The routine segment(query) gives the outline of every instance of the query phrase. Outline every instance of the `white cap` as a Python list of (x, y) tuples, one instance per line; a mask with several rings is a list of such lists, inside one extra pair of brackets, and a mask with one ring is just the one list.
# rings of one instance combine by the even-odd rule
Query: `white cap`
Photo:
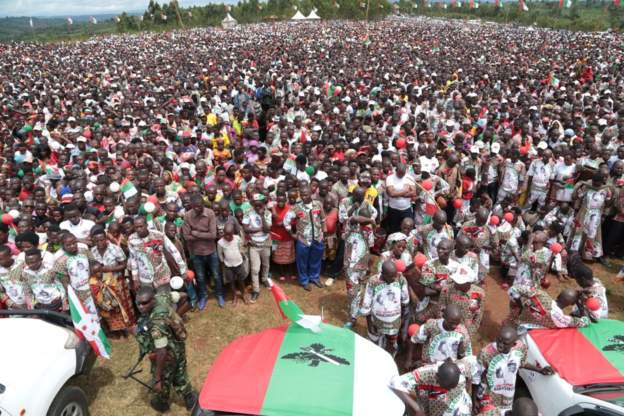
[(479, 153), (479, 149), (478, 146), (474, 145), (473, 144), (470, 148), (470, 153), (477, 153), (477, 154)]
[(67, 121), (70, 122), (74, 121), (75, 123), (76, 119), (76, 118), (72, 116), (70, 117), (69, 117)]
[(476, 281), (476, 272), (470, 268), (462, 264), (461, 264), (451, 276), (451, 279), (456, 283), (460, 284), (471, 283)]
[(540, 149), (544, 150), (548, 148), (548, 144), (544, 141), (540, 141), (537, 146), (538, 149)]
[(173, 276), (170, 280), (170, 285), (173, 290), (177, 290), (181, 289), (184, 285), (184, 281), (183, 281), (182, 277), (178, 276)]

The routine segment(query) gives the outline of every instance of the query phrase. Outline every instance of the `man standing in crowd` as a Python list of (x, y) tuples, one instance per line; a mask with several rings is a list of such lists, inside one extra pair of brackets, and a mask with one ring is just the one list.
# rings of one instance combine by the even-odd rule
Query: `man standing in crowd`
[(300, 189), (300, 195), (301, 201), (291, 208), (289, 212), (285, 215), (284, 223), (295, 239), (296, 255), (296, 260), (299, 283), (307, 292), (311, 290), (309, 285), (313, 284), (319, 288), (323, 288), (320, 279), (321, 263), (324, 249), (325, 215), (321, 202), (312, 199), (310, 188), (306, 186)]
[(216, 241), (217, 237), (216, 226), (216, 218), (213, 210), (204, 206), (204, 202), (200, 195), (194, 195), (191, 200), (191, 209), (184, 217), (184, 224), (182, 228), (182, 232), (184, 237), (187, 242), (191, 259), (196, 276), (199, 292), (199, 298), (196, 304), (201, 311), (206, 307), (207, 299), (207, 286), (206, 275), (208, 271), (212, 274), (214, 281), (218, 304), (220, 307), (224, 307), (224, 299), (223, 284), (220, 271), (218, 256), (216, 250)]

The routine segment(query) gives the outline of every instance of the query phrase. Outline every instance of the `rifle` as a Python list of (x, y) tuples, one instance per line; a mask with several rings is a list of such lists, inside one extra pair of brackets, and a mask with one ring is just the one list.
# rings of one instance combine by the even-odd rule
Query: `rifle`
[(125, 380), (131, 379), (142, 385), (147, 388), (151, 391), (153, 391), (153, 387), (134, 376), (144, 371), (141, 369), (136, 369), (142, 362), (146, 354), (141, 353), (137, 361), (132, 368), (128, 370), (126, 374), (121, 377)]

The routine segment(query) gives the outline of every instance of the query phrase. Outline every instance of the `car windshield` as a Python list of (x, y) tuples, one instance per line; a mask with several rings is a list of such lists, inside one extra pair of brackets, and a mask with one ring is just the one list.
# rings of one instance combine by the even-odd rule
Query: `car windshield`
[(573, 390), (578, 393), (584, 394), (595, 399), (608, 402), (623, 409), (624, 409), (624, 384), (597, 384), (595, 385), (578, 387)]
[(574, 392), (581, 394), (587, 394), (603, 392), (624, 392), (624, 383), (596, 383), (594, 384), (590, 384), (582, 386), (578, 386), (574, 387)]

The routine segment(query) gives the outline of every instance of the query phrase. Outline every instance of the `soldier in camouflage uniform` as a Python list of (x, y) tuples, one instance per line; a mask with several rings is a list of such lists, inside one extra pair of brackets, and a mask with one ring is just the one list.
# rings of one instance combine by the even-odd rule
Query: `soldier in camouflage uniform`
[(141, 354), (149, 357), (151, 364), (151, 372), (153, 380), (153, 395), (150, 404), (156, 411), (164, 412), (169, 409), (171, 386), (175, 388), (179, 395), (184, 398), (185, 404), (188, 410), (192, 409), (197, 399), (197, 394), (193, 389), (187, 373), (185, 348), (186, 332), (182, 319), (174, 312), (169, 303), (157, 299), (155, 290), (151, 287), (141, 287), (137, 293), (136, 300), (141, 316), (137, 323), (136, 337), (139, 344)]

